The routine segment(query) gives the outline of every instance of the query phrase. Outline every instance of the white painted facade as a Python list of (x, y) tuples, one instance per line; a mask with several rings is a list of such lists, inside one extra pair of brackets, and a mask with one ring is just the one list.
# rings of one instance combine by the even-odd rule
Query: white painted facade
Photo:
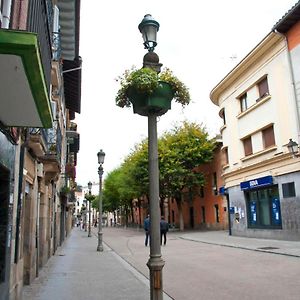
[[(298, 199), (300, 192), (299, 174), (300, 166), (300, 159), (291, 156), (286, 146), (290, 138), (299, 143), (299, 122), (297, 113), (296, 98), (288, 50), (285, 38), (279, 34), (272, 32), (244, 58), (210, 93), (211, 101), (220, 107), (220, 116), (225, 115), (225, 122), (221, 129), (223, 141), (223, 148), (228, 154), (227, 164), (223, 166), (223, 175), (225, 186), (229, 194), (232, 210), (240, 216), (239, 220), (235, 220), (235, 214), (231, 214), (232, 228), (233, 234), (249, 236), (279, 238), (289, 238), (294, 239), (299, 236), (298, 229), (296, 233), (289, 234), (290, 229), (285, 218), (298, 218), (291, 215), (288, 208), (288, 201), (282, 198), (282, 184), (289, 182), (294, 182)], [(241, 190), (240, 184), (259, 178), (263, 178), (271, 175), (273, 181), (272, 186), (277, 190), (281, 205), (282, 224), (281, 228), (264, 228), (260, 231), (249, 227), (249, 214), (250, 206), (247, 192)], [(275, 143), (266, 147), (264, 143), (263, 130), (273, 126)], [(266, 76), (268, 84), (268, 92), (264, 97), (259, 97), (258, 83)], [(250, 155), (245, 155), (244, 140), (251, 137), (252, 151)], [(241, 110), (241, 96), (247, 93), (247, 109)], [(272, 213), (272, 204), (270, 204), (270, 216)]]

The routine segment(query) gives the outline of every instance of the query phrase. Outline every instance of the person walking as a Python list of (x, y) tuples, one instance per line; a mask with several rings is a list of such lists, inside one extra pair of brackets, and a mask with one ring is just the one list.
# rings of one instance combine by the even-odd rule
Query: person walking
[(148, 239), (150, 244), (150, 218), (149, 214), (148, 214), (144, 221), (145, 238), (145, 246), (147, 247), (148, 243)]
[(162, 237), (164, 237), (164, 245), (166, 245), (167, 239), (167, 234), (169, 227), (169, 225), (167, 221), (165, 221), (163, 216), (161, 217), (160, 226), (160, 231), (161, 237), (160, 241), (162, 246)]

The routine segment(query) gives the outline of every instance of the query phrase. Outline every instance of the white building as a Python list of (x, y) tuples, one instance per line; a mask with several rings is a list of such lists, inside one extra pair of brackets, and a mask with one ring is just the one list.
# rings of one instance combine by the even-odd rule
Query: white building
[(223, 79), (215, 86), (210, 95), (212, 102), (220, 107), (220, 115), (224, 121), (221, 131), (223, 142), (223, 151), (226, 163), (223, 167), (223, 174), (225, 189), (230, 199), (231, 226), (232, 234), (242, 236), (285, 239), (300, 239), (300, 159), (292, 156), (288, 151), (287, 144), (291, 138), (299, 142), (299, 122), (297, 114), (296, 97), (293, 81), (292, 70), (289, 58), (289, 52), (285, 36), (279, 33), (271, 32)]

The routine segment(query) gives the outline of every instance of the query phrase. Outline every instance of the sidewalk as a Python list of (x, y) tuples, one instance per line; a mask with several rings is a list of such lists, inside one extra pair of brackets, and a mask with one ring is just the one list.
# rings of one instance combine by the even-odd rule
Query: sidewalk
[(178, 238), (204, 243), (217, 245), (242, 249), (254, 251), (266, 252), (276, 254), (291, 256), (296, 257), (300, 257), (300, 241), (285, 241), (281, 240), (261, 239), (244, 237), (230, 236), (228, 235), (228, 231), (200, 231), (196, 232), (183, 233)]
[[(58, 249), (56, 255), (52, 256), (45, 267), (41, 270), (38, 278), (29, 286), (25, 286), (23, 290), (23, 300), (80, 300), (84, 299), (95, 300), (103, 299), (116, 300), (141, 300), (150, 298), (149, 281), (147, 278), (133, 268), (112, 250), (104, 244), (104, 252), (96, 252), (97, 244), (97, 238), (94, 233), (92, 237), (88, 237), (87, 232), (82, 231), (78, 228), (74, 228), (62, 247)], [(163, 299), (170, 299), (166, 294)]]

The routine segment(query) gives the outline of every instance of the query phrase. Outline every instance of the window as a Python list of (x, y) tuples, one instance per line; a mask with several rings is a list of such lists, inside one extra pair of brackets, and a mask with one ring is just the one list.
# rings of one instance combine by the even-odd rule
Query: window
[(296, 195), (295, 189), (295, 185), (294, 182), (290, 182), (288, 183), (282, 184), (283, 196), (284, 198), (295, 197)]
[(253, 190), (245, 192), (246, 197), (247, 201), (248, 221), (248, 227), (253, 228), (281, 228), (281, 220), (280, 203), (278, 191), (278, 186), (273, 186), (266, 189)]
[(220, 222), (219, 215), (219, 207), (217, 203), (215, 206), (214, 204), (215, 210), (216, 222), (219, 223)]
[(268, 84), (267, 77), (266, 77), (263, 79), (257, 84), (259, 92), (259, 99), (256, 101), (258, 101), (268, 95), (269, 95), (269, 89)]
[(222, 153), (223, 151), (223, 159), (224, 165), (228, 165), (229, 164), (228, 151), (228, 147), (224, 147), (226, 148), (223, 148)]
[(200, 189), (199, 193), (201, 198), (204, 198), (204, 186), (201, 186)]
[(213, 189), (213, 193), (214, 195), (218, 195), (217, 179), (217, 174), (215, 171), (213, 174), (212, 185)]
[(247, 93), (244, 93), (240, 98), (239, 96), (240, 104), (241, 112), (242, 112), (246, 110), (247, 110), (248, 106), (247, 101)]
[(245, 157), (246, 156), (251, 155), (253, 152), (252, 147), (251, 136), (248, 137), (243, 140), (244, 150)]
[(223, 125), (227, 125), (226, 124), (225, 109), (224, 108), (222, 109), (221, 110), (219, 114), (223, 121)]
[(201, 207), (202, 213), (202, 223), (206, 223), (206, 219), (205, 208), (204, 206)]
[(275, 139), (274, 134), (273, 125), (263, 130), (262, 131), (263, 144), (265, 149), (267, 148), (275, 145)]

